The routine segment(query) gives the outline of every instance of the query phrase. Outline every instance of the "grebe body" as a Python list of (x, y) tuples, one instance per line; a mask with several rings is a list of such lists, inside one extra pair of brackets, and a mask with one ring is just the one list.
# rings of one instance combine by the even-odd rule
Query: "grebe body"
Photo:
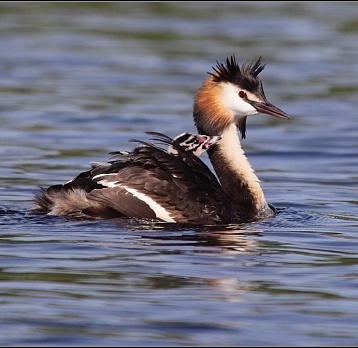
[[(72, 180), (62, 185), (53, 185), (46, 189), (41, 188), (35, 197), (34, 212), (54, 215), (87, 218), (106, 218), (127, 217), (149, 219), (174, 223), (207, 224), (223, 224), (249, 222), (274, 215), (274, 208), (267, 203), (258, 179), (244, 153), (237, 130), (238, 127), (242, 139), (246, 137), (246, 121), (248, 116), (262, 113), (285, 119), (290, 118), (287, 114), (267, 101), (258, 74), (265, 68), (260, 59), (240, 66), (233, 55), (223, 64), (219, 62), (198, 90), (194, 100), (193, 118), (199, 134), (184, 133), (173, 139), (159, 132), (149, 132), (157, 143), (138, 141), (139, 145), (129, 152), (114, 152), (108, 162), (103, 163), (93, 162), (90, 170), (81, 173)], [(216, 176), (198, 156), (207, 151)]]

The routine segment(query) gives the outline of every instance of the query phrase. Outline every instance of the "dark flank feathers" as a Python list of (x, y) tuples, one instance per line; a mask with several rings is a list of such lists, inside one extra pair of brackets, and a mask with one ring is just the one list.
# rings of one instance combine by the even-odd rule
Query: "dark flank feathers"
[[(151, 219), (155, 219), (156, 215), (148, 204), (139, 199), (129, 191), (134, 189), (137, 193), (149, 197), (166, 210), (176, 222), (205, 224), (228, 223), (231, 217), (235, 215), (227, 197), (215, 176), (201, 159), (184, 150), (174, 143), (178, 151), (180, 160), (167, 152), (160, 144), (173, 144), (173, 139), (161, 133), (150, 133), (154, 138), (157, 144), (143, 141), (133, 140), (141, 144), (129, 152), (113, 152), (110, 160), (106, 163), (93, 163), (91, 169), (80, 174), (71, 181), (63, 185), (56, 185), (40, 190), (36, 197), (37, 207), (34, 212), (47, 213), (52, 212), (53, 204), (71, 206), (72, 211), (71, 215), (66, 211), (63, 215), (78, 217), (121, 217), (125, 216)], [(79, 199), (78, 195), (79, 191), (87, 197), (83, 200)]]

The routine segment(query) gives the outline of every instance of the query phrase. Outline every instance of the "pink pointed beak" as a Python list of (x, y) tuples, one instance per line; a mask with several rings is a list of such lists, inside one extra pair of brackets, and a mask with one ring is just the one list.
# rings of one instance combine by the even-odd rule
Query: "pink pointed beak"
[(218, 136), (210, 136), (198, 134), (197, 137), (198, 142), (201, 144), (203, 149), (206, 150), (218, 142), (223, 137), (216, 135)]

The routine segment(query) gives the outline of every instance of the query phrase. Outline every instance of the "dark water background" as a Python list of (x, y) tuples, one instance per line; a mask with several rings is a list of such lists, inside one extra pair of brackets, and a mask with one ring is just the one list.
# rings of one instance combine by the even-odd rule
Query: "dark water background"
[[(1, 2), (0, 7), (0, 337), (0, 346), (97, 345), (197, 346), (206, 345), (358, 345), (358, 102), (358, 3), (331, 2), (65, 3)], [(277, 217), (255, 223), (225, 228), (191, 228), (162, 224), (144, 224), (134, 221), (69, 221), (62, 218), (30, 215), (28, 210), (37, 187), (65, 182), (87, 168), (90, 161), (106, 160), (110, 151), (131, 149), (131, 138), (146, 138), (144, 131), (160, 131), (173, 136), (184, 131), (195, 131), (191, 116), (193, 95), (211, 67), (234, 53), (240, 61), (262, 57), (268, 65), (261, 75), (268, 99), (292, 116), (289, 122), (258, 115), (249, 120), (247, 138), (244, 143), (247, 154), (262, 183), (267, 199), (281, 210)]]

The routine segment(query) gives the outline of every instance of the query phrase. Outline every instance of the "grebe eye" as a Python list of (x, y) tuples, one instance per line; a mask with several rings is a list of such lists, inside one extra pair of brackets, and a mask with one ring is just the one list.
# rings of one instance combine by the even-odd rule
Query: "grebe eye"
[(243, 99), (247, 99), (247, 95), (244, 91), (240, 90), (242, 91), (239, 91), (238, 96), (239, 94), (239, 97)]

